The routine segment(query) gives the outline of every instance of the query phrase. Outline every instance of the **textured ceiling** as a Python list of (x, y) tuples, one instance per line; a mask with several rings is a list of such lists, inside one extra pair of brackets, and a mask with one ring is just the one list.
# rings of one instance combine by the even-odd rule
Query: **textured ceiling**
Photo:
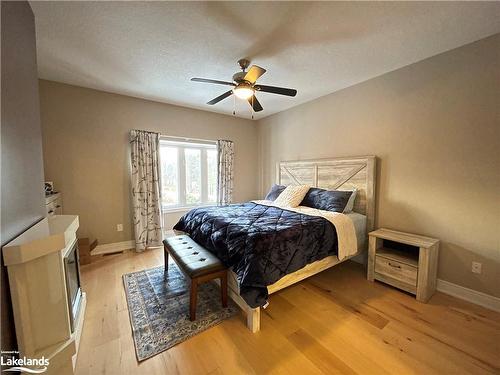
[[(265, 110), (254, 117), (261, 118), (437, 54), (500, 32), (500, 3), (488, 2), (208, 2), (31, 2), (36, 22), (39, 74), (41, 78), (143, 98), (227, 114), (232, 114), (234, 102), (231, 97), (214, 106), (207, 106), (206, 102), (227, 90), (227, 86), (212, 85), (190, 82), (191, 76), (229, 80), (238, 69), (236, 61), (244, 56), (268, 70), (258, 83), (296, 88), (299, 92), (295, 98), (259, 92), (258, 97)], [(236, 101), (237, 116), (249, 118), (251, 109), (246, 102)]]

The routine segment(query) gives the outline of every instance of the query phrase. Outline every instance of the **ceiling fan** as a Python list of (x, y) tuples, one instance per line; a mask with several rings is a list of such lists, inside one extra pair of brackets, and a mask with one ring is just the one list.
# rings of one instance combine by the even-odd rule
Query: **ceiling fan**
[(240, 59), (238, 63), (243, 71), (234, 74), (232, 78), (232, 82), (200, 78), (192, 78), (191, 81), (216, 84), (233, 86), (233, 88), (208, 102), (209, 105), (213, 105), (234, 94), (237, 97), (241, 99), (247, 100), (255, 112), (259, 112), (263, 110), (263, 108), (255, 95), (256, 92), (264, 92), (288, 96), (294, 97), (297, 93), (297, 90), (293, 89), (272, 86), (260, 85), (256, 84), (257, 79), (263, 75), (267, 70), (253, 64), (247, 72), (246, 70), (251, 62), (246, 59)]

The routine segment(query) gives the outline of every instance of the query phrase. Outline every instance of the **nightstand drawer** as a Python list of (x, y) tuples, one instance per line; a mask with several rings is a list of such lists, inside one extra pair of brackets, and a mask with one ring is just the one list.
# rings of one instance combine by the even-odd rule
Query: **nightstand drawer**
[(391, 278), (412, 286), (417, 286), (417, 267), (412, 266), (392, 259), (388, 259), (384, 257), (380, 256), (376, 256), (375, 265), (375, 273), (380, 275), (387, 276)]

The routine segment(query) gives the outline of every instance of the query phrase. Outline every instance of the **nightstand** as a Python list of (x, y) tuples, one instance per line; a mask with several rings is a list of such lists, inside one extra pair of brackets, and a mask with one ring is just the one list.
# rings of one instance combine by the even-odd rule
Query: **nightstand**
[(436, 284), (439, 244), (439, 240), (433, 238), (382, 228), (369, 233), (369, 249), (367, 278), (371, 281), (377, 280), (416, 295), (417, 301), (427, 302), (436, 289)]

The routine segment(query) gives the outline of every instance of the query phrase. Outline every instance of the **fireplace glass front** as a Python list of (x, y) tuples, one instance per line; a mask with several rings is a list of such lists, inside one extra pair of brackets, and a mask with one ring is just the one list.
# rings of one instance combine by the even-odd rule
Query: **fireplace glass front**
[(74, 333), (76, 321), (78, 316), (81, 299), (80, 277), (78, 247), (76, 241), (71, 249), (64, 258), (67, 289), (68, 300), (70, 316), (71, 329)]

